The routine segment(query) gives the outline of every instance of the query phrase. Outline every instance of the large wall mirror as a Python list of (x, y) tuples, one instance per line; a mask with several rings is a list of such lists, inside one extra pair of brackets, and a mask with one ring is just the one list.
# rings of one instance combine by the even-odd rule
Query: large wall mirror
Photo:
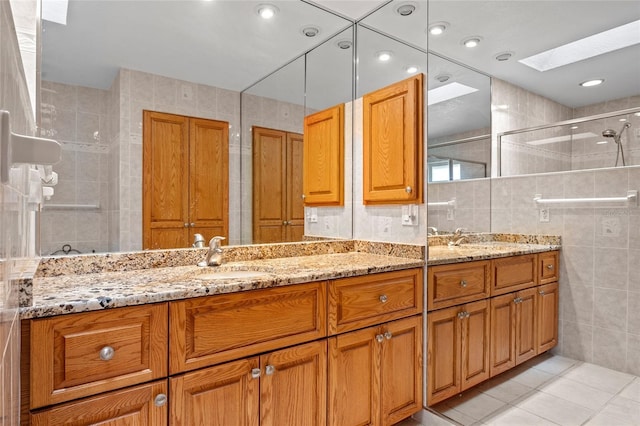
[[(57, 177), (54, 194), (44, 205), (40, 222), (42, 255), (137, 250), (142, 249), (143, 207), (143, 110), (218, 121), (228, 125), (228, 244), (250, 243), (250, 211), (252, 176), (243, 155), (250, 155), (251, 135), (242, 126), (248, 122), (241, 115), (241, 92), (259, 81), (273, 90), (262, 93), (254, 86), (255, 96), (265, 97), (263, 115), (256, 126), (299, 132), (305, 112), (290, 105), (304, 105), (306, 89), (309, 107), (314, 109), (322, 106), (309, 103), (322, 89), (327, 80), (318, 80), (314, 74), (313, 49), (333, 37), (347, 37), (342, 32), (351, 28), (351, 22), (306, 2), (274, 1), (275, 17), (265, 21), (260, 15), (262, 2), (148, 1), (72, 1), (56, 16), (43, 16), (40, 119), (42, 134), (59, 140), (63, 146), (63, 161), (54, 167)], [(342, 95), (331, 102), (347, 102), (351, 97), (351, 89), (340, 84)], [(280, 68), (294, 70), (295, 78), (278, 78)], [(345, 226), (331, 236), (351, 237), (351, 227)], [(335, 67), (351, 82), (350, 60), (347, 67)], [(334, 45), (335, 63), (344, 53), (342, 48)], [(283, 99), (279, 111), (269, 108)], [(346, 207), (338, 216), (351, 216)], [(189, 247), (193, 237), (178, 246)], [(310, 51), (307, 58), (292, 61)], [(337, 87), (330, 81), (328, 93)]]

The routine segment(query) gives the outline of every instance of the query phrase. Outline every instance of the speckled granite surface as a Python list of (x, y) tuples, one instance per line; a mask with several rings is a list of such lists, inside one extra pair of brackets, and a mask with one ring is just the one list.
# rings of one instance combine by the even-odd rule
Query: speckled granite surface
[[(21, 308), (21, 319), (34, 318), (180, 299), (264, 288), (398, 270), (424, 266), (423, 259), (354, 252), (231, 262), (215, 268), (200, 268), (196, 266), (178, 266), (125, 271), (77, 274), (34, 278), (31, 303)], [(202, 277), (207, 274), (233, 270), (243, 270), (256, 271), (264, 275), (247, 278), (229, 278), (219, 279)]]
[[(471, 244), (495, 242), (542, 245), (551, 245), (560, 246), (562, 237), (553, 235), (519, 234), (487, 233), (465, 233), (463, 244)], [(429, 247), (434, 246), (446, 246), (452, 237), (451, 234), (439, 236), (430, 236), (427, 238)]]
[(534, 244), (496, 241), (467, 244), (450, 247), (446, 245), (428, 246), (428, 256), (427, 265), (436, 265), (497, 258), (550, 251), (560, 249), (560, 244)]

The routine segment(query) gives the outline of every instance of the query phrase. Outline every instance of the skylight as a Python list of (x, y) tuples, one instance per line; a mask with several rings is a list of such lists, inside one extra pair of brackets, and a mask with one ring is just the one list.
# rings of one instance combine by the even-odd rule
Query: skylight
[(427, 96), (427, 104), (431, 105), (442, 102), (478, 91), (478, 89), (455, 82), (433, 89), (429, 90)]
[(632, 22), (558, 47), (557, 47), (520, 60), (521, 63), (542, 72), (590, 58), (640, 43), (640, 20)]
[(42, 8), (41, 15), (43, 20), (46, 20), (64, 25), (68, 24), (67, 23), (68, 0), (42, 0)]

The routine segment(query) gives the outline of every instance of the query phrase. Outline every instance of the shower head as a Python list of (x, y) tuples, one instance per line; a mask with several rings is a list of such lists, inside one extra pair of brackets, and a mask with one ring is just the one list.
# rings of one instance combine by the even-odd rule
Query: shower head
[(611, 129), (607, 129), (602, 132), (602, 136), (608, 138), (613, 138), (616, 143), (620, 143), (620, 139), (624, 130), (630, 127), (631, 127), (631, 123), (625, 122), (620, 132), (616, 132), (615, 130)]
[(613, 137), (614, 138), (616, 137), (617, 133), (615, 130), (611, 129), (607, 129), (602, 132), (602, 136), (605, 137), (609, 138)]

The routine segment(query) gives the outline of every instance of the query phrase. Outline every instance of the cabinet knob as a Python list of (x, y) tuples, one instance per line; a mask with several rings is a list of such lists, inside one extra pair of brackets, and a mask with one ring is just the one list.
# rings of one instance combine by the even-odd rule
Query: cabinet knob
[(159, 407), (164, 406), (167, 402), (167, 398), (166, 394), (162, 394), (162, 393), (156, 396), (154, 400), (154, 404)]
[(412, 191), (412, 187), (411, 186), (407, 186), (405, 189), (405, 190), (409, 195)]
[(377, 342), (380, 343), (382, 343), (384, 339), (384, 336), (381, 334), (377, 334), (375, 337)]
[(194, 223), (190, 223), (190, 227), (194, 227), (197, 225)]
[(388, 299), (387, 295), (384, 294), (380, 296), (379, 299), (381, 303), (385, 303), (389, 300)]
[(552, 270), (554, 269), (554, 265), (553, 264), (549, 264), (546, 266), (548, 270)]
[(283, 226), (285, 226), (289, 223), (285, 220), (283, 220), (282, 223)]
[(393, 336), (391, 332), (390, 331), (386, 331), (384, 334), (384, 337), (388, 340), (390, 340)]
[(303, 200), (307, 197), (306, 196), (305, 194), (302, 194), (301, 197)]
[(514, 303), (517, 304), (522, 302), (523, 300), (522, 298), (518, 297), (517, 296), (514, 300)]
[(463, 311), (464, 312), (459, 312), (457, 315), (459, 319), (461, 319), (465, 318), (465, 312)]
[(545, 295), (545, 292), (542, 290), (540, 290), (539, 293), (541, 295)]
[(461, 280), (460, 282), (460, 286), (464, 288), (465, 287), (467, 287), (467, 281), (465, 280)]
[(259, 378), (261, 375), (261, 370), (258, 368), (253, 368), (251, 371), (251, 377), (255, 379)]
[(275, 373), (275, 366), (271, 365), (267, 365), (265, 369), (266, 376), (267, 375), (271, 375)]
[(184, 227), (187, 228), (189, 227), (189, 223), (184, 223)]
[(101, 349), (99, 353), (100, 359), (104, 361), (108, 361), (112, 359), (115, 355), (115, 351), (113, 347), (110, 346), (106, 346)]

